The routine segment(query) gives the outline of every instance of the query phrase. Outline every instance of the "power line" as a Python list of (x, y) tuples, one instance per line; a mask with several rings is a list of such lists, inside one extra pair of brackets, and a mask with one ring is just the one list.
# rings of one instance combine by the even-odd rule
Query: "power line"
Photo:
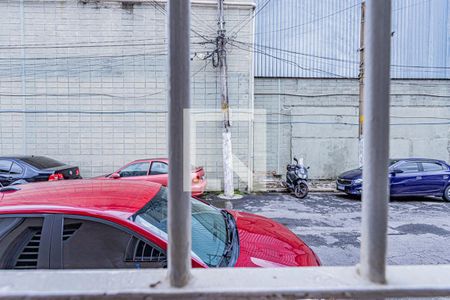
[[(271, 112), (261, 113), (255, 112), (255, 115), (280, 115), (288, 117), (315, 117), (319, 116), (328, 117), (345, 117), (356, 118), (359, 116), (356, 114), (342, 114), (320, 113), (291, 113), (275, 112)], [(450, 116), (449, 118), (444, 117), (426, 116), (402, 116), (392, 115), (389, 117), (397, 119), (427, 119), (446, 120), (450, 120)]]
[[(263, 122), (259, 121), (255, 121), (255, 123), (274, 124), (283, 124), (287, 125), (294, 124), (317, 125), (336, 125), (355, 126), (359, 126), (359, 124), (358, 123), (346, 122), (329, 122), (323, 121), (325, 122), (315, 121), (269, 121)], [(450, 125), (450, 122), (411, 122), (405, 123), (407, 122), (403, 123), (390, 123), (390, 126), (423, 126), (444, 125)], [(354, 138), (357, 139), (357, 137)]]
[(404, 65), (392, 64), (391, 67), (406, 68), (411, 68), (428, 69), (435, 69), (450, 70), (450, 67), (434, 66), (430, 66), (412, 65)]
[[(27, 77), (33, 77), (37, 75), (48, 75), (54, 73), (74, 73), (76, 74), (88, 72), (96, 72), (103, 69), (114, 68), (118, 68), (122, 67), (126, 73), (128, 68), (135, 67), (145, 67), (145, 62), (143, 65), (141, 61), (147, 59), (148, 57), (165, 56), (167, 53), (142, 53), (142, 54), (115, 56), (107, 59), (113, 59), (109, 62), (97, 62), (99, 58), (95, 57), (87, 61), (73, 62), (63, 61), (60, 63), (53, 64), (45, 63), (28, 63), (25, 67), (32, 70), (38, 68), (39, 68), (38, 72), (28, 72)], [(13, 78), (13, 77), (22, 78), (23, 74), (11, 75), (12, 71), (13, 73), (15, 68), (19, 74), (22, 68), (22, 64), (17, 64), (13, 66), (4, 64), (0, 64), (0, 74), (6, 72), (2, 76)], [(94, 60), (98, 63), (92, 64), (92, 60)], [(66, 68), (69, 64), (74, 67)], [(128, 62), (124, 60), (128, 60), (132, 59), (133, 60)], [(101, 67), (99, 68), (92, 69), (94, 67)], [(90, 68), (87, 70), (82, 70), (86, 68)]]
[[(77, 66), (76, 65), (77, 69), (71, 69), (67, 68), (58, 70), (39, 70), (38, 72), (34, 72), (27, 75), (32, 76), (43, 74), (47, 74), (53, 72), (57, 73), (60, 72), (75, 72), (80, 73), (97, 71), (109, 68), (122, 66), (126, 67), (126, 65), (124, 65), (124, 60), (120, 61), (111, 62), (107, 64), (103, 64), (97, 63), (98, 64), (81, 65)], [(99, 69), (95, 69), (85, 70), (82, 71), (78, 69), (86, 68), (87, 67), (91, 68), (94, 67), (100, 67)], [(52, 67), (64, 67), (64, 65), (62, 64), (59, 64), (55, 65), (49, 65)], [(21, 78), (24, 76), (22, 75), (13, 76), (9, 75), (5, 75), (11, 78), (12, 77), (17, 77)], [(138, 59), (141, 61), (146, 57), (141, 55)], [(137, 62), (135, 58), (131, 57), (135, 63)], [(131, 58), (126, 58), (129, 59)], [(1, 81), (4, 82), (6, 81)]]
[[(47, 61), (43, 64), (46, 66), (48, 65), (48, 61), (53, 60), (91, 60), (96, 59), (94, 60), (105, 59), (120, 59), (132, 57), (149, 56), (161, 56), (168, 55), (165, 48), (157, 52), (145, 52), (125, 54), (109, 55), (97, 55), (75, 56), (67, 56), (61, 57), (63, 56), (53, 57), (28, 57), (24, 58), (20, 57), (16, 58), (17, 57), (9, 58), (0, 58), (0, 65), (9, 66), (13, 65), (12, 63), (6, 63), (9, 62), (19, 62), (14, 65), (19, 66), (22, 66), (22, 61)], [(29, 63), (28, 63), (25, 65), (34, 65)]]
[(140, 99), (153, 96), (161, 93), (165, 91), (160, 91), (158, 92), (152, 93), (139, 96), (121, 96), (104, 93), (64, 93), (58, 94), (46, 93), (24, 94), (1, 93), (0, 92), (0, 97), (27, 97), (31, 98), (38, 97), (102, 97), (122, 99)]
[(121, 43), (133, 43), (140, 42), (155, 41), (159, 41), (166, 40), (166, 37), (160, 37), (156, 38), (134, 39), (125, 39), (127, 40), (119, 39), (110, 40), (98, 41), (81, 41), (64, 43), (58, 44), (60, 43), (53, 44), (45, 43), (41, 43), (23, 44), (25, 45), (20, 44), (4, 45), (5, 46), (54, 46), (75, 45), (93, 45), (100, 44)]
[[(167, 55), (166, 45), (161, 45), (162, 47), (156, 52), (142, 52), (122, 54), (108, 55), (97, 55), (93, 54), (89, 55), (73, 56), (61, 56), (29, 57), (0, 57), (0, 65), (1, 61), (5, 61), (4, 65), (10, 65), (5, 63), (10, 61), (27, 61), (42, 60), (46, 61), (51, 60), (87, 59), (101, 59), (106, 58), (104, 59), (112, 58), (110, 59), (130, 57), (147, 56), (158, 56)], [(194, 51), (197, 53), (204, 53), (202, 52), (208, 53), (211, 51)], [(158, 50), (157, 48), (153, 48), (150, 50)]]
[[(90, 48), (103, 47), (130, 46), (145, 46), (162, 45), (166, 45), (167, 37), (163, 37), (159, 38), (140, 39), (120, 40), (113, 40), (92, 42), (82, 41), (78, 42), (66, 43), (57, 43), (53, 44), (45, 43), (21, 44), (14, 44), (4, 45), (0, 46), (0, 49), (28, 49), (26, 48), (35, 49), (42, 49), (53, 48), (57, 49), (62, 48)], [(190, 42), (193, 44), (197, 44), (201, 45), (206, 43), (204, 42)], [(160, 41), (157, 43), (148, 43), (151, 41)]]
[(429, 0), (424, 0), (422, 1), (418, 1), (415, 3), (409, 5), (394, 9), (393, 12), (398, 11), (399, 11), (409, 8), (413, 7), (418, 6), (425, 3), (425, 2), (429, 2)]
[[(303, 53), (296, 51), (289, 50), (258, 44), (254, 43), (254, 44), (236, 40), (232, 40), (234, 42), (255, 48), (265, 48), (271, 50), (288, 53), (302, 56), (315, 58), (343, 63), (348, 63), (352, 64), (359, 65), (359, 62), (357, 61), (342, 59), (330, 57), (318, 55)], [(450, 70), (450, 67), (436, 66), (409, 65), (392, 64), (391, 67), (400, 68), (416, 68), (423, 69)]]
[[(261, 8), (254, 13), (247, 21), (244, 20), (239, 23), (236, 25), (230, 30), (231, 34), (229, 34), (233, 37), (236, 37), (239, 32), (252, 20), (269, 4), (271, 0), (267, 0), (261, 7)], [(233, 33), (233, 30), (240, 25), (241, 24), (242, 24), (237, 31)]]
[(125, 47), (148, 46), (163, 46), (167, 44), (163, 43), (124, 43), (114, 44), (89, 44), (67, 45), (43, 45), (39, 46), (17, 45), (10, 45), (0, 46), (0, 50), (4, 50), (27, 49), (65, 49), (94, 48), (101, 48), (108, 47), (106, 48), (119, 47)]
[[(154, 6), (158, 11), (158, 7), (159, 7), (159, 11), (164, 15), (168, 14), (167, 13), (166, 9), (159, 3), (155, 1), (150, 1), (150, 3), (154, 4)], [(195, 34), (200, 37), (209, 42), (211, 41), (208, 38), (201, 34), (197, 31), (192, 28), (189, 30)]]
[[(255, 93), (255, 95), (266, 96), (271, 96), (269, 95), (278, 96), (285, 96), (305, 98), (313, 98), (334, 97), (355, 97), (359, 95), (358, 93), (340, 93), (318, 94), (304, 94), (284, 93)], [(427, 93), (390, 93), (390, 96), (396, 97), (399, 96), (420, 97), (439, 98), (443, 98), (447, 99), (450, 98), (450, 95), (433, 94)]]
[[(329, 14), (312, 20), (301, 24), (290, 26), (285, 28), (277, 29), (271, 31), (265, 32), (256, 32), (255, 35), (270, 33), (280, 32), (297, 28), (308, 25), (321, 20), (334, 16), (340, 13), (344, 12), (360, 5), (360, 3), (358, 3), (351, 6), (334, 12)], [(243, 36), (247, 36), (245, 35), (240, 35)]]
[[(47, 93), (33, 94), (12, 94), (0, 93), (0, 97), (31, 97), (29, 98), (38, 97), (104, 97), (122, 99), (140, 99), (149, 97), (153, 96), (167, 92), (167, 89), (163, 89), (154, 93), (137, 96), (119, 96), (110, 94), (102, 93), (78, 93), (56, 94)], [(193, 78), (201, 72), (202, 72), (206, 69), (210, 62), (211, 61), (205, 61), (204, 65), (191, 75), (191, 78)], [(6, 110), (9, 112), (13, 112), (16, 110)], [(5, 110), (1, 111), (0, 109), (0, 113), (5, 113)], [(15, 82), (21, 82), (20, 80)], [(1, 82), (6, 82), (2, 80)]]
[(230, 40), (230, 44), (242, 50), (247, 51), (251, 53), (258, 53), (275, 59), (289, 64), (306, 71), (311, 71), (317, 73), (322, 73), (334, 76), (335, 77), (343, 78), (347, 78), (347, 77), (331, 72), (316, 68), (311, 68), (302, 66), (296, 62), (287, 59), (281, 58), (271, 54), (258, 50), (255, 49), (251, 50), (243, 48), (239, 46), (238, 46), (231, 41)]
[(258, 47), (283, 52), (309, 57), (317, 58), (321, 59), (334, 61), (341, 62), (356, 64), (360, 63), (357, 61), (341, 59), (324, 56), (311, 54), (303, 53), (297, 51), (293, 51), (274, 47), (253, 43), (253, 44), (241, 41), (235, 40), (232, 41), (238, 43), (242, 44), (256, 48)]
[[(353, 5), (321, 17), (312, 20), (301, 24), (295, 25), (289, 27), (263, 32), (256, 32), (255, 35), (258, 35), (270, 33), (280, 32), (288, 30), (305, 26), (324, 19), (331, 17), (344, 12), (360, 5), (361, 4), (360, 2)], [(399, 11), (412, 7), (417, 6), (426, 2), (430, 0), (425, 0), (423, 1), (418, 1), (417, 3), (402, 7), (398, 8), (392, 11)], [(248, 36), (248, 34), (246, 35), (240, 35), (243, 36)]]

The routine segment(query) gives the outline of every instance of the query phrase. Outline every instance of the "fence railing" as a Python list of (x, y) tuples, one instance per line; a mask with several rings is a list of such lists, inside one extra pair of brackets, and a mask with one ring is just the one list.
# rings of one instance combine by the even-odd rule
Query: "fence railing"
[(450, 265), (434, 266), (391, 266), (386, 268), (386, 237), (388, 206), (389, 97), (390, 22), (391, 8), (390, 0), (367, 0), (366, 51), (366, 72), (364, 142), (364, 172), (361, 261), (360, 266), (338, 267), (259, 269), (219, 269), (191, 270), (190, 209), (189, 201), (179, 201), (188, 197), (189, 193), (183, 178), (189, 178), (189, 161), (186, 157), (186, 151), (189, 140), (186, 134), (190, 122), (184, 109), (189, 109), (190, 98), (189, 87), (189, 31), (190, 1), (169, 0), (169, 69), (170, 77), (169, 158), (171, 162), (169, 200), (169, 270), (121, 270), (37, 271), (33, 272), (17, 271), (7, 271), (0, 273), (0, 298), (60, 298), (64, 297), (130, 299), (159, 298), (240, 298), (244, 299), (259, 298), (375, 298), (413, 296), (417, 297), (434, 296), (450, 296)]

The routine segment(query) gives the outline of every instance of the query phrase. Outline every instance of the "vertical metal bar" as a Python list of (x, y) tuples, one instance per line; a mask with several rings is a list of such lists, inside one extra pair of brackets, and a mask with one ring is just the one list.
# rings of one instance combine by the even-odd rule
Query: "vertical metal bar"
[(277, 143), (277, 174), (281, 174), (282, 170), (281, 171), (280, 160), (280, 156), (281, 146), (280, 148), (281, 142), (281, 112), (282, 114), (281, 107), (281, 79), (278, 79), (278, 124)]
[(190, 123), (188, 110), (191, 104), (190, 81), (190, 48), (189, 44), (190, 22), (190, 1), (168, 0), (168, 22), (169, 82), (169, 142), (168, 146), (169, 152), (169, 190), (168, 213), (168, 237), (169, 241), (168, 250), (169, 259), (168, 268), (170, 284), (175, 287), (183, 287), (188, 283), (191, 276), (191, 208), (189, 184), (185, 184), (184, 180), (190, 180), (189, 141), (189, 129)]
[[(24, 47), (25, 43), (25, 5), (24, 0), (20, 0), (20, 13), (21, 35), (21, 40), (22, 48), (21, 52), (22, 60), (22, 66), (21, 81), (22, 85), (21, 90), (23, 96), (22, 101), (23, 106), (23, 110), (26, 111), (27, 107), (26, 92), (27, 94), (26, 67), (26, 47)], [(23, 146), (22, 150), (24, 155), (28, 154), (27, 153), (27, 144), (28, 140), (27, 137), (28, 133), (27, 126), (27, 120), (28, 118), (26, 112), (23, 115), (23, 120), (22, 124), (23, 128)]]
[(362, 166), (363, 160), (363, 134), (364, 112), (364, 67), (364, 51), (365, 43), (364, 45), (365, 25), (365, 0), (362, 0), (361, 5), (360, 33), (360, 56), (359, 79), (359, 126), (358, 139), (359, 143), (358, 147), (359, 155), (359, 166)]
[(376, 283), (385, 283), (386, 250), (388, 206), (389, 195), (388, 174), (389, 148), (389, 116), (390, 58), (391, 28), (391, 0), (366, 0), (366, 29), (365, 33), (366, 41), (365, 57), (366, 61), (366, 87), (364, 93), (365, 102), (364, 109), (365, 120), (364, 124), (363, 181), (362, 210), (362, 233), (360, 274), (364, 278)]

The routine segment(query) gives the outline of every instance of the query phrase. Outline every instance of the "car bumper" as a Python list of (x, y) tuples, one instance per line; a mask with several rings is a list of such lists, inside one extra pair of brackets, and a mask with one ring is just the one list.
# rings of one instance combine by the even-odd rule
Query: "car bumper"
[(192, 195), (195, 196), (199, 196), (203, 195), (206, 189), (207, 184), (207, 180), (205, 179), (204, 179), (197, 183), (193, 183), (192, 186)]
[(337, 191), (346, 193), (352, 195), (361, 195), (362, 189), (362, 185), (347, 185), (339, 184), (337, 181), (336, 183), (336, 187)]

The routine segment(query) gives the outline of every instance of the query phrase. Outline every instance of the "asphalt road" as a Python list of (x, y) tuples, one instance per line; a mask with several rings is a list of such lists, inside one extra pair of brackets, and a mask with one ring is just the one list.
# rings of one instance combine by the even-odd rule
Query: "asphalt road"
[[(234, 209), (262, 215), (282, 223), (295, 233), (311, 247), (321, 259), (323, 265), (353, 265), (359, 262), (360, 241), (361, 201), (343, 195), (330, 193), (317, 193), (308, 195), (306, 199), (300, 200), (287, 194), (271, 194), (247, 195), (241, 199), (226, 203), (212, 196), (209, 197), (213, 204), (220, 207), (228, 206)], [(391, 199), (389, 206), (388, 253), (388, 263), (393, 265), (402, 264), (450, 264), (450, 203), (434, 198), (409, 198), (407, 199)]]

